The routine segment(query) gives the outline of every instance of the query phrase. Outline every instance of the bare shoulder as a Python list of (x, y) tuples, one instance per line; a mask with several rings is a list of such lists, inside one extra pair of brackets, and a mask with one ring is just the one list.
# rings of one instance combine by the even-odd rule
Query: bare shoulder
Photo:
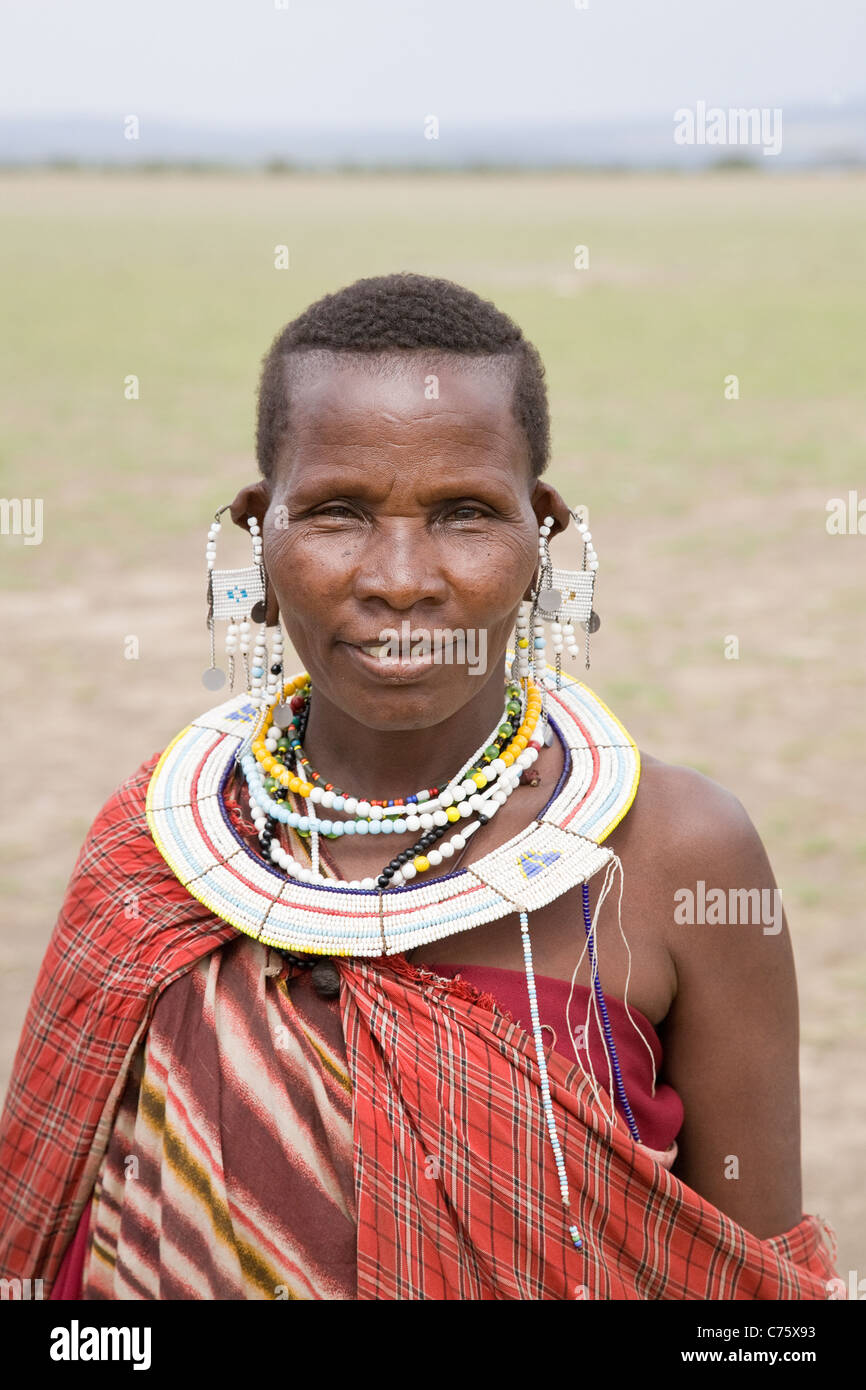
[(669, 764), (642, 752), (641, 776), (633, 806), (607, 842), (622, 858), (627, 877), (634, 874), (646, 885), (655, 924), (663, 941), (678, 957), (694, 938), (685, 937), (678, 922), (676, 907), (691, 894), (705, 906), (707, 892), (716, 891), (726, 895), (776, 890), (775, 881), (763, 842), (741, 800), (731, 791), (692, 768)]
[(641, 751), (641, 774), (635, 801), (622, 825), (640, 826), (640, 834), (646, 835), (654, 825), (669, 846), (679, 843), (685, 848), (699, 844), (703, 847), (728, 841), (746, 841), (757, 833), (744, 807), (733, 792), (693, 768), (665, 762)]
[(665, 864), (673, 873), (686, 874), (694, 868), (712, 869), (722, 874), (748, 866), (747, 861), (765, 859), (765, 852), (756, 828), (741, 801), (733, 792), (693, 768), (667, 763), (641, 751), (641, 774), (636, 796), (631, 808), (610, 839), (611, 847), (640, 859)]
[[(673, 967), (676, 983), (662, 1029), (666, 1079), (682, 1098), (685, 1114), (675, 1175), (761, 1238), (791, 1229), (800, 1218), (798, 1039), (797, 989), (790, 937), (766, 849), (737, 795), (694, 770), (642, 755), (642, 774), (633, 806), (614, 833), (627, 878), (633, 869), (641, 876), (640, 904), (654, 928), (654, 940)], [(741, 1180), (730, 1182), (734, 1160)]]

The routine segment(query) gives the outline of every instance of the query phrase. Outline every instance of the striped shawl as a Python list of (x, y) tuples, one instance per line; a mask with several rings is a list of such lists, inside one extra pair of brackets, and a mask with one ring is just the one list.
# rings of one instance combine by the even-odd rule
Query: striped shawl
[[(786, 1234), (760, 1241), (673, 1176), (632, 1140), (623, 1122), (602, 1114), (578, 1065), (548, 1050), (547, 1071), (582, 1251), (567, 1237), (556, 1171), (541, 1108), (539, 1074), (533, 1037), (465, 982), (444, 980), (397, 957), (339, 960), (341, 1013), (352, 1096), (358, 1299), (822, 1299), (839, 1296), (832, 1229), (810, 1214)], [(125, 1082), (162, 990), (237, 934), (184, 890), (152, 843), (143, 806), (156, 755), (115, 791), (91, 827), (77, 861), (27, 1014), (0, 1129), (0, 1270), (3, 1275), (44, 1279), (46, 1297), (96, 1181)]]

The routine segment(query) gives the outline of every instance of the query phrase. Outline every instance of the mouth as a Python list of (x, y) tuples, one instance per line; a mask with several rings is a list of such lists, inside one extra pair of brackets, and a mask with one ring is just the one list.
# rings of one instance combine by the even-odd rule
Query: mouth
[(374, 658), (381, 660), (384, 658), (390, 647), (389, 642), (374, 641), (351, 643), (346, 644), (356, 647), (359, 650)]
[(433, 650), (413, 655), (405, 651), (395, 655), (392, 643), (373, 640), (366, 642), (341, 642), (356, 664), (362, 669), (375, 675), (380, 680), (402, 683), (431, 671), (435, 664)]

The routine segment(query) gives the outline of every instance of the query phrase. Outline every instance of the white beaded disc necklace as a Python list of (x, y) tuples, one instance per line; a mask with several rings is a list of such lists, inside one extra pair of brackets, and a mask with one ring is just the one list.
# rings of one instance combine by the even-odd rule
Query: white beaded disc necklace
[(311, 954), (373, 957), (399, 953), (509, 915), (540, 908), (597, 873), (615, 856), (602, 843), (630, 808), (641, 772), (637, 747), (615, 716), (587, 686), (564, 677), (559, 691), (549, 670), (545, 682), (550, 726), (565, 751), (565, 767), (551, 800), (521, 832), (467, 867), (425, 881), (380, 889), (353, 888), (337, 879), (315, 884), (289, 877), (254, 851), (231, 824), (222, 795), (261, 712), (249, 694), (236, 696), (198, 717), (175, 737), (159, 759), (148, 788), (145, 812), (154, 842), (176, 877), (205, 907), (243, 933), (272, 947)]
[(624, 728), (599, 698), (582, 683), (568, 680), (559, 690), (554, 673), (535, 671), (545, 687), (548, 722), (565, 753), (565, 767), (550, 801), (520, 833), (469, 866), (423, 882), (374, 889), (354, 888), (340, 881), (306, 883), (288, 876), (256, 854), (231, 824), (222, 794), (262, 717), (262, 703), (249, 694), (235, 697), (195, 720), (174, 739), (161, 756), (147, 789), (146, 812), (153, 841), (178, 879), (210, 911), (250, 937), (275, 948), (317, 955), (371, 957), (392, 955), (518, 912), (544, 1118), (554, 1159), (568, 1236), (577, 1252), (584, 1243), (572, 1216), (566, 1164), (557, 1132), (549, 1084), (529, 936), (529, 913), (585, 881), (616, 858), (602, 843), (630, 808), (640, 776), (639, 752)]

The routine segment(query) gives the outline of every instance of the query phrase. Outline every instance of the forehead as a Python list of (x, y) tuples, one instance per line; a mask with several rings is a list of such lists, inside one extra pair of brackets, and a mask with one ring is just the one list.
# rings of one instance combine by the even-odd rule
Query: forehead
[(289, 429), (281, 454), (288, 459), (321, 448), (389, 441), (399, 445), (400, 440), (479, 450), (494, 448), (498, 455), (511, 454), (515, 463), (528, 460), (528, 443), (513, 410), (515, 363), (506, 357), (445, 355), (424, 349), (380, 354), (307, 353), (290, 356), (286, 372)]

